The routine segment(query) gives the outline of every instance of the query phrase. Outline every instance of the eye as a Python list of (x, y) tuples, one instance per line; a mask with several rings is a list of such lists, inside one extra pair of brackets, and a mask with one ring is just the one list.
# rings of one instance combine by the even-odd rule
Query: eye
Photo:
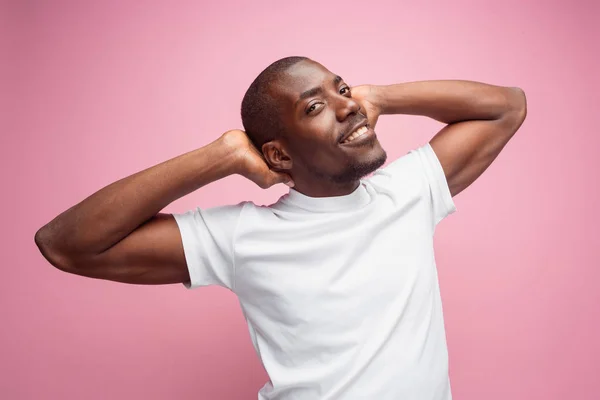
[(322, 103), (314, 103), (306, 110), (306, 114), (311, 114), (309, 113), (313, 112), (318, 109), (318, 106)]
[(350, 94), (350, 88), (347, 86), (345, 86), (340, 89), (340, 94), (344, 95), (346, 94)]

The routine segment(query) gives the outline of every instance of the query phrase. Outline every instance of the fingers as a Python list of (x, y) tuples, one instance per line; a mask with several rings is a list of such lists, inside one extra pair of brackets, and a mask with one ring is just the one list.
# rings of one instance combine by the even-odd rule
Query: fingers
[(374, 129), (377, 123), (379, 116), (380, 115), (376, 115), (371, 118), (369, 118), (369, 124), (370, 124), (372, 129)]
[(294, 187), (294, 183), (292, 179), (288, 174), (275, 172), (274, 171), (270, 171), (270, 186), (280, 183), (282, 183), (290, 187)]
[(282, 183), (290, 187), (294, 187), (294, 183), (290, 176), (286, 174), (276, 172), (269, 170), (269, 172), (265, 175), (262, 174), (254, 179), (252, 179), (260, 188), (265, 189), (277, 184)]

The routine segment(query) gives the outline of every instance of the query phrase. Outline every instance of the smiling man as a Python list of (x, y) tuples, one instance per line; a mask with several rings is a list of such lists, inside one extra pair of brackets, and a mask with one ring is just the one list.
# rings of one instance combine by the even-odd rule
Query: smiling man
[[(364, 399), (451, 400), (446, 339), (432, 240), (437, 224), (456, 209), (452, 198), (471, 184), (489, 166), (522, 123), (526, 115), (526, 99), (521, 89), (464, 81), (424, 81), (381, 86), (364, 85), (350, 88), (343, 79), (315, 61), (302, 57), (289, 57), (271, 64), (253, 82), (242, 101), (242, 118), (245, 130), (230, 130), (208, 145), (115, 182), (68, 209), (38, 231), (35, 240), (43, 255), (58, 269), (83, 276), (137, 284), (183, 283), (189, 288), (210, 285), (227, 287), (237, 295), (255, 348), (270, 378), (258, 394), (258, 399)], [(159, 212), (169, 203), (205, 185), (232, 174), (241, 174), (264, 188), (284, 182), (293, 188), (270, 207), (247, 202), (171, 215)], [(382, 168), (387, 158), (374, 130), (380, 114), (424, 115), (448, 124), (429, 141)]]
[(261, 149), (273, 169), (293, 176), (297, 191), (312, 197), (335, 196), (352, 192), (359, 185), (359, 179), (380, 167), (386, 161), (386, 155), (366, 117), (364, 110), (360, 111), (360, 106), (352, 96), (350, 87), (338, 76), (332, 73), (318, 63), (298, 57), (291, 57), (279, 61), (259, 75), (249, 88), (242, 102), (242, 120), (247, 133), (251, 138), (256, 148)]

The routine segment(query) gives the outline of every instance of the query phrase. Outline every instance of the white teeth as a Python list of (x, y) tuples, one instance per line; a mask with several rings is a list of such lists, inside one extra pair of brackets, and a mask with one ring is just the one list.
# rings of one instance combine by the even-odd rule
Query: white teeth
[(348, 143), (352, 141), (358, 137), (362, 135), (368, 131), (368, 127), (364, 126), (358, 129), (354, 132), (345, 140), (341, 143)]

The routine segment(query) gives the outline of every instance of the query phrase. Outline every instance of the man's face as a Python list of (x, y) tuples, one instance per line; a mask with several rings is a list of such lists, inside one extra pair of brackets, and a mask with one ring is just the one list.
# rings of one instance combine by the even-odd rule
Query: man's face
[[(292, 174), (305, 176), (307, 180), (319, 179), (341, 184), (353, 182), (374, 171), (386, 161), (386, 155), (373, 130), (369, 125), (364, 111), (352, 97), (350, 87), (338, 76), (312, 60), (307, 60), (297, 63), (281, 74), (280, 78), (270, 87), (271, 95), (280, 101), (281, 118), (285, 129), (283, 141), (286, 150), (292, 161)], [(348, 142), (344, 142), (348, 135), (358, 130), (362, 136)]]

